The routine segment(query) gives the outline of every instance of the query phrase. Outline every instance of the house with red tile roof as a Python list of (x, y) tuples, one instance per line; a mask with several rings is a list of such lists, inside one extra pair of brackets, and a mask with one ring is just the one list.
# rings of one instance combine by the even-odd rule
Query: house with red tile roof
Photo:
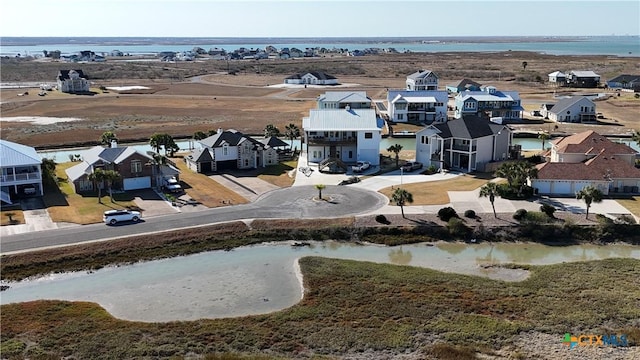
[(615, 142), (593, 131), (586, 131), (553, 141), (549, 161), (538, 166), (538, 178), (529, 180), (530, 185), (537, 194), (554, 195), (573, 195), (584, 187), (589, 185), (597, 187), (606, 195), (612, 193), (638, 193), (640, 186), (640, 169), (635, 167), (636, 151), (627, 145)]

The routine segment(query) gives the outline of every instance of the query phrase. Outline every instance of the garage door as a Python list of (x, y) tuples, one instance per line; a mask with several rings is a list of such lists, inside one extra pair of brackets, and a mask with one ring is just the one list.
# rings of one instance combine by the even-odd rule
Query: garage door
[(553, 193), (556, 194), (571, 194), (573, 193), (571, 187), (571, 182), (567, 181), (558, 181), (553, 183)]
[(591, 185), (591, 183), (589, 182), (579, 181), (574, 184), (574, 192), (577, 192), (581, 190), (585, 187)]
[(536, 189), (538, 194), (549, 194), (550, 192), (550, 187), (551, 183), (547, 181), (532, 181), (532, 186)]
[(151, 178), (149, 177), (141, 177), (137, 178), (134, 178), (124, 179), (123, 184), (124, 190), (132, 190), (150, 188), (151, 186)]

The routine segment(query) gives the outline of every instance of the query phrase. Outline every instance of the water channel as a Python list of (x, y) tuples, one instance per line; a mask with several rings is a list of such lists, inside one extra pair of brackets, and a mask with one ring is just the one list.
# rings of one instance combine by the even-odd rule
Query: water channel
[(302, 297), (301, 275), (297, 269), (297, 259), (306, 256), (317, 256), (423, 267), (441, 271), (483, 276), (508, 281), (520, 281), (526, 279), (528, 272), (520, 269), (507, 269), (490, 266), (505, 263), (514, 263), (539, 265), (610, 258), (640, 258), (640, 247), (628, 245), (610, 245), (606, 246), (586, 245), (559, 247), (551, 247), (538, 244), (487, 243), (477, 244), (452, 243), (418, 244), (391, 247), (372, 245), (358, 245), (329, 241), (325, 242), (311, 242), (310, 246), (294, 247), (287, 243), (268, 244), (239, 248), (229, 251), (217, 251), (117, 267), (109, 267), (93, 272), (77, 272), (52, 275), (15, 283), (8, 283), (9, 289), (0, 293), (0, 303), (4, 304), (42, 299), (97, 302), (117, 318), (149, 322), (231, 317), (267, 313), (287, 308), (297, 303)]

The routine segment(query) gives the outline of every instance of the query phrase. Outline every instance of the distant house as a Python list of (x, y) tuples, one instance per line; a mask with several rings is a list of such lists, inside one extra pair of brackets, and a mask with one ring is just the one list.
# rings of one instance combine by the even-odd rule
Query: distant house
[(638, 193), (640, 185), (640, 169), (635, 168), (636, 151), (624, 144), (614, 142), (592, 130), (583, 132), (552, 141), (551, 155), (549, 161), (538, 166), (538, 175), (536, 179), (530, 179), (529, 183), (536, 193), (540, 194), (560, 196), (572, 196), (586, 186), (593, 186), (602, 191), (605, 195), (613, 193)]
[(607, 82), (607, 86), (612, 89), (627, 89), (632, 90), (636, 92), (640, 92), (640, 75), (620, 75), (608, 81)]
[(429, 124), (433, 122), (443, 122), (447, 120), (447, 107), (448, 95), (446, 91), (431, 90), (427, 91), (389, 90), (387, 93), (387, 104), (389, 120), (396, 122), (425, 123)]
[(303, 118), (303, 133), (308, 161), (320, 163), (336, 159), (344, 163), (354, 163), (358, 161), (367, 161), (374, 165), (380, 165), (380, 145), (383, 120), (377, 117), (374, 109), (351, 108), (343, 109), (311, 109), (308, 117)]
[(82, 70), (60, 70), (56, 78), (57, 82), (57, 87), (61, 92), (68, 93), (84, 93), (90, 91), (90, 84)]
[(438, 90), (438, 76), (433, 72), (429, 70), (421, 70), (420, 70), (407, 76), (406, 83), (406, 90), (418, 91), (425, 90)]
[(433, 165), (439, 169), (458, 169), (465, 172), (478, 171), (485, 171), (485, 165), (491, 162), (509, 159), (512, 136), (512, 132), (510, 128), (504, 125), (494, 123), (488, 120), (472, 116), (466, 116), (461, 119), (456, 119), (440, 124), (430, 125), (416, 133), (416, 160), (428, 166)]
[(593, 88), (597, 87), (600, 83), (600, 75), (599, 75), (592, 71), (573, 71), (573, 70), (566, 74), (566, 82), (568, 86), (572, 87), (589, 88)]
[(284, 79), (284, 84), (300, 84), (323, 85), (338, 85), (338, 80), (334, 76), (321, 72), (312, 71), (312, 72), (294, 74)]
[(596, 105), (592, 100), (584, 96), (574, 96), (569, 98), (561, 99), (548, 110), (546, 114), (540, 114), (556, 122), (570, 122), (574, 123), (591, 122), (596, 121)]
[(317, 109), (360, 109), (371, 108), (372, 104), (372, 100), (367, 95), (365, 91), (329, 91), (319, 96), (317, 100)]
[(465, 91), (477, 91), (481, 89), (481, 84), (466, 78), (461, 80), (456, 83), (446, 85), (446, 89), (447, 93), (452, 94), (456, 94)]
[(268, 145), (262, 143), (233, 129), (225, 130), (219, 129), (217, 133), (198, 142), (196, 147), (191, 154), (185, 157), (185, 162), (190, 169), (196, 172), (201, 173), (218, 172), (222, 170), (247, 169), (252, 169), (278, 164), (278, 154), (276, 149)]
[(566, 84), (566, 74), (563, 74), (565, 73), (558, 71), (556, 71), (549, 74), (548, 75), (548, 81), (552, 84), (558, 86), (565, 86)]
[(33, 147), (28, 146), (0, 139), (0, 200), (8, 204), (12, 204), (16, 198), (26, 195), (43, 195), (42, 174), (41, 165), (43, 160)]
[(475, 115), (479, 117), (490, 118), (500, 118), (503, 120), (521, 120), (523, 108), (521, 105), (521, 100), (518, 92), (514, 91), (498, 91), (494, 86), (485, 86), (479, 91), (465, 91), (458, 94), (455, 98), (455, 118), (461, 118), (466, 115)]
[(124, 53), (122, 51), (118, 50), (113, 50), (110, 52), (110, 56), (115, 57), (120, 57), (124, 56)]
[[(65, 170), (69, 182), (73, 185), (75, 193), (80, 193), (94, 191), (96, 185), (104, 189), (106, 184), (96, 184), (89, 180), (89, 176), (97, 169), (117, 171), (121, 177), (112, 187), (115, 189), (130, 190), (145, 189), (161, 185), (162, 173), (162, 166), (155, 163), (153, 157), (137, 150), (133, 147), (119, 147), (114, 143), (111, 148), (105, 148), (101, 146), (96, 146), (81, 153), (83, 161)], [(171, 175), (178, 173), (177, 169), (166, 166), (167, 171), (171, 168)]]

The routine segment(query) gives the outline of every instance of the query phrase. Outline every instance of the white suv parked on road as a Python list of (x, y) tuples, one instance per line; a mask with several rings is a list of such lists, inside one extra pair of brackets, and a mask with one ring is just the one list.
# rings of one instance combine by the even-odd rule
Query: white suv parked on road
[(110, 210), (104, 212), (103, 219), (106, 224), (113, 225), (119, 222), (127, 221), (138, 222), (142, 217), (141, 213), (137, 211), (125, 210)]

